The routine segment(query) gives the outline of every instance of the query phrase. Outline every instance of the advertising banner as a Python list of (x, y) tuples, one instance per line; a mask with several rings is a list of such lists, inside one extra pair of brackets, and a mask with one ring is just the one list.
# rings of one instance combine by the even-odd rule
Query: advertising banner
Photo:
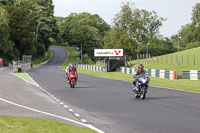
[(95, 49), (94, 52), (94, 56), (123, 56), (123, 49)]

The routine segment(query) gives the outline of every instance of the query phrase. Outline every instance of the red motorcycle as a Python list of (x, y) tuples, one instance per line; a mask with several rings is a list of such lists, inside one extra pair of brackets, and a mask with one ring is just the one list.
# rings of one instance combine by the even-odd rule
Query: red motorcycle
[(76, 84), (77, 80), (77, 76), (78, 78), (77, 73), (76, 71), (72, 71), (74, 72), (69, 72), (69, 82), (68, 82), (71, 88), (74, 88)]

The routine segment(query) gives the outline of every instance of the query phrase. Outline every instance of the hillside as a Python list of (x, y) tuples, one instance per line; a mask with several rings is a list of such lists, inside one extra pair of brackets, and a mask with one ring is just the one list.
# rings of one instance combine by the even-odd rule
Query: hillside
[[(146, 67), (145, 68), (153, 69), (157, 69), (174, 70), (180, 71), (185, 70), (200, 70), (200, 47), (196, 47), (198, 48), (193, 48), (188, 50), (180, 51), (178, 54), (178, 52), (170, 54), (154, 57), (148, 59), (143, 59), (131, 61), (131, 64), (134, 64), (133, 68), (137, 67), (138, 64), (142, 64)], [(179, 56), (179, 61), (178, 59)]]

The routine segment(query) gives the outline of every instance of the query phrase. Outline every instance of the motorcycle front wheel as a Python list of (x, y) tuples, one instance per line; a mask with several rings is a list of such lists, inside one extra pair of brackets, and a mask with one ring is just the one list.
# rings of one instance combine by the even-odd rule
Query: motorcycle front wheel
[(146, 87), (142, 87), (140, 91), (141, 91), (141, 96), (140, 97), (141, 99), (145, 99), (146, 95)]
[(75, 82), (73, 80), (71, 83), (71, 88), (74, 88), (75, 86)]

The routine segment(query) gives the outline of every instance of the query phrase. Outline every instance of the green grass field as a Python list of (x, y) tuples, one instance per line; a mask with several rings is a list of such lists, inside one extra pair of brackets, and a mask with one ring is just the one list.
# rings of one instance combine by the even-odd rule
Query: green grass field
[(36, 85), (38, 84), (34, 82), (36, 81), (33, 81), (27, 73), (11, 73), (14, 75), (18, 77), (23, 79), (31, 84), (38, 86)]
[[(177, 80), (173, 80), (165, 79), (150, 77), (151, 81), (150, 80), (150, 85), (157, 86), (165, 87), (174, 89), (183, 90), (191, 91), (196, 92), (200, 92), (200, 81), (194, 81), (181, 79)], [(133, 81), (133, 79), (132, 75), (126, 74), (124, 74), (120, 72), (103, 72), (87, 70), (78, 68), (78, 73), (82, 73), (95, 76), (104, 77), (114, 79), (124, 80), (129, 81)], [(131, 88), (131, 84), (130, 82), (130, 86)]]
[[(157, 69), (174, 70), (178, 71), (187, 70), (200, 70), (200, 47), (196, 48), (195, 48), (178, 52), (161, 56), (155, 57), (148, 60), (144, 59), (139, 60), (131, 61), (131, 64), (136, 64), (132, 67), (136, 68), (138, 64), (142, 64), (146, 67), (145, 68), (153, 69)], [(179, 66), (178, 63), (178, 58), (179, 60)]]
[(85, 127), (77, 127), (64, 123), (53, 121), (39, 119), (31, 118), (14, 117), (4, 116), (0, 116), (0, 133), (97, 133), (97, 132)]

